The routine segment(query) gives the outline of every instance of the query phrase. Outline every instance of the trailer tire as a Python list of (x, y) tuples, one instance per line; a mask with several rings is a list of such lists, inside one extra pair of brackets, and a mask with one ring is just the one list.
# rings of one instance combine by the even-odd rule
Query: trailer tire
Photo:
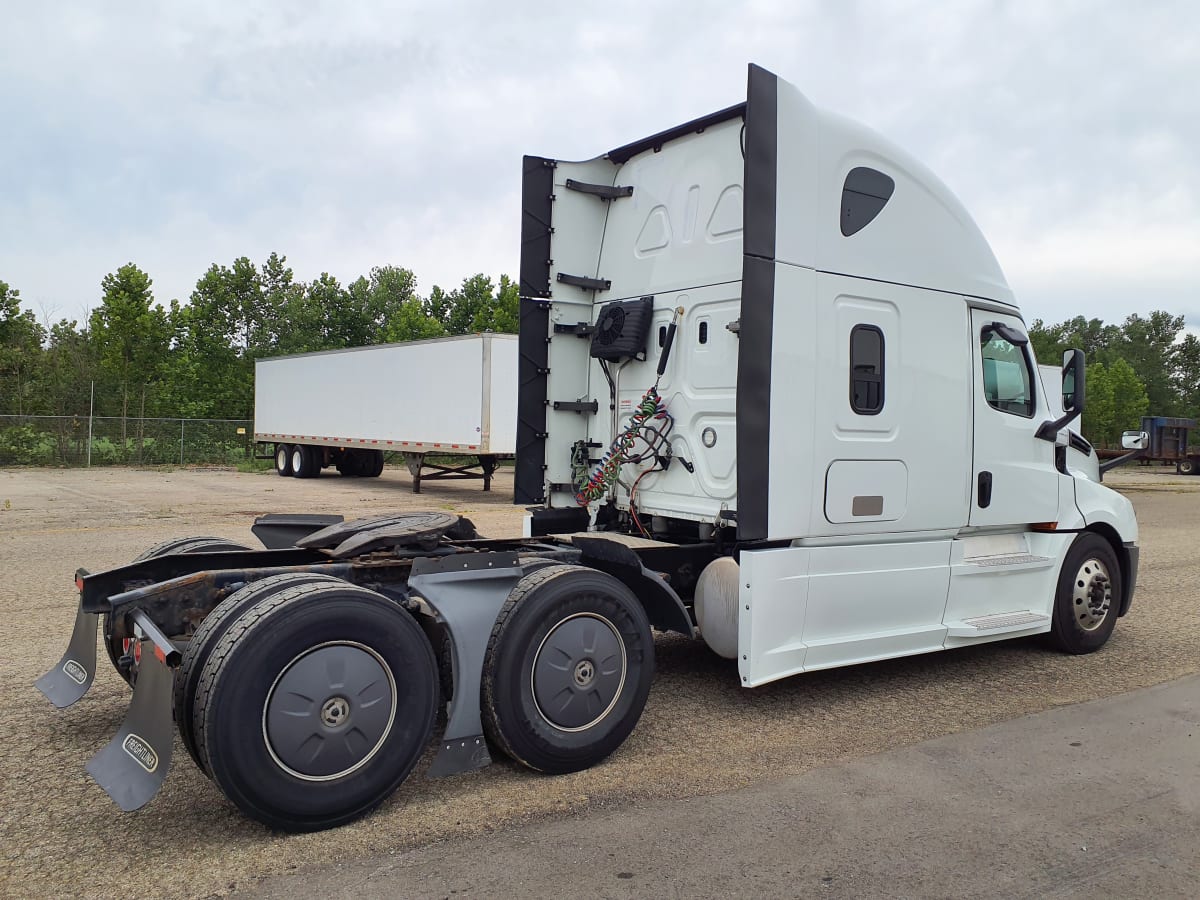
[(336, 463), (336, 468), (339, 474), (345, 477), (354, 477), (359, 475), (359, 461), (356, 451), (350, 449), (346, 449), (340, 454)]
[(310, 445), (292, 445), (291, 452), (293, 475), (298, 478), (310, 478), (318, 476), (321, 468), (317, 456), (318, 450)]
[(1052, 644), (1062, 651), (1073, 654), (1086, 654), (1100, 649), (1111, 636), (1118, 618), (1123, 586), (1119, 561), (1110, 543), (1098, 534), (1083, 531), (1076, 537), (1065, 558), (1058, 582), (1049, 638)]
[(1197, 470), (1196, 460), (1190, 457), (1180, 460), (1177, 464), (1177, 473), (1185, 475), (1195, 475)]
[[(241, 544), (222, 538), (209, 536), (201, 536), (167, 540), (148, 548), (131, 561), (135, 563), (170, 554), (182, 554), (223, 551), (243, 551), (251, 549)], [(132, 686), (136, 677), (132, 669), (122, 668), (120, 661), (128, 651), (125, 640), (111, 637), (110, 615), (105, 613), (100, 616), (99, 626), (105, 648), (114, 668), (126, 683)]]
[(317, 582), (344, 584), (340, 579), (323, 574), (296, 572), (276, 575), (248, 584), (221, 601), (201, 623), (183, 651), (181, 662), (175, 673), (173, 687), (173, 707), (176, 724), (182, 742), (195, 763), (208, 777), (212, 777), (197, 748), (195, 737), (194, 706), (199, 678), (215, 644), (244, 613), (264, 598), (290, 587)]
[(275, 468), (278, 475), (282, 477), (291, 477), (294, 473), (291, 455), (291, 448), (286, 444), (277, 444), (275, 451)]
[[(194, 705), (197, 747), (216, 784), (243, 813), (279, 831), (312, 831), (341, 825), (360, 817), (383, 802), (411, 772), (430, 740), (437, 706), (438, 676), (432, 649), (417, 622), (406, 610), (382, 595), (354, 585), (320, 583), (290, 587), (263, 598), (241, 614), (212, 647), (199, 680)], [(301, 695), (314, 698), (309, 703), (296, 700)]]
[(382, 474), (384, 467), (384, 453), (380, 450), (368, 451), (370, 455), (366, 459), (362, 468), (362, 473), (364, 477), (378, 477)]
[[(606, 758), (622, 744), (639, 721), (653, 679), (654, 647), (650, 624), (638, 599), (624, 584), (604, 573), (578, 566), (553, 565), (525, 576), (510, 594), (498, 616), (489, 641), (484, 664), (481, 711), (486, 735), (499, 750), (530, 768), (555, 775), (582, 770)], [(547, 651), (557, 653), (553, 665)]]

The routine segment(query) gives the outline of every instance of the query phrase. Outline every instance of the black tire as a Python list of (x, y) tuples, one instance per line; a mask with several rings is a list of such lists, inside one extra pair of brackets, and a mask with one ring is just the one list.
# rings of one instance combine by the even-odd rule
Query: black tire
[(291, 477), (294, 473), (290, 446), (286, 444), (277, 444), (275, 451), (275, 467), (277, 474), (283, 477)]
[(173, 703), (174, 717), (182, 742), (196, 764), (207, 776), (212, 778), (196, 747), (193, 711), (199, 678), (215, 644), (236, 621), (244, 613), (264, 598), (290, 587), (317, 582), (336, 584), (346, 583), (329, 575), (301, 572), (280, 574), (250, 583), (223, 600), (204, 619), (184, 649), (180, 665), (175, 671)]
[(298, 478), (311, 478), (319, 475), (321, 468), (318, 455), (320, 451), (316, 448), (306, 445), (292, 445), (292, 465), (294, 476)]
[(344, 451), (337, 457), (336, 468), (339, 474), (345, 477), (354, 477), (358, 475), (358, 459), (355, 451), (349, 449)]
[[(166, 540), (148, 548), (131, 561), (135, 563), (175, 553), (183, 554), (231, 550), (250, 550), (245, 546), (223, 538), (208, 536), (199, 536)], [(127, 651), (125, 640), (111, 637), (110, 614), (101, 614), (99, 625), (103, 643), (114, 668), (128, 684), (133, 685), (137, 678), (132, 668), (123, 668), (119, 663)]]
[(384, 467), (384, 455), (383, 451), (377, 450), (370, 451), (364, 466), (362, 474), (366, 477), (378, 477), (382, 474)]
[[(431, 738), (438, 697), (438, 675), (432, 649), (417, 622), (403, 608), (377, 593), (345, 583), (337, 585), (309, 584), (286, 588), (262, 599), (241, 614), (212, 646), (198, 682), (193, 709), (196, 748), (217, 785), (242, 812), (276, 830), (310, 831), (343, 825), (369, 812), (389, 796), (410, 773)], [(352, 735), (358, 740), (325, 743), (326, 738)], [(337, 684), (331, 684), (331, 668), (339, 672)], [(309, 704), (295, 699), (302, 695), (315, 698)], [(325, 752), (311, 753), (315, 741)], [(288, 708), (295, 701), (305, 707)]]
[(1196, 461), (1191, 458), (1186, 458), (1179, 461), (1177, 465), (1177, 473), (1185, 475), (1194, 475), (1197, 471)]
[(1095, 533), (1083, 532), (1077, 536), (1067, 554), (1058, 580), (1050, 636), (1051, 643), (1064, 652), (1075, 654), (1091, 653), (1103, 646), (1112, 634), (1118, 617), (1123, 585), (1122, 574), (1117, 556), (1109, 542)]
[[(532, 769), (554, 774), (583, 770), (603, 760), (620, 746), (639, 721), (653, 679), (654, 647), (649, 621), (639, 601), (627, 587), (609, 575), (579, 566), (553, 565), (526, 576), (515, 587), (499, 613), (488, 644), (483, 671), (482, 719), (487, 737), (502, 752)], [(552, 666), (542, 653), (557, 649), (560, 666)]]

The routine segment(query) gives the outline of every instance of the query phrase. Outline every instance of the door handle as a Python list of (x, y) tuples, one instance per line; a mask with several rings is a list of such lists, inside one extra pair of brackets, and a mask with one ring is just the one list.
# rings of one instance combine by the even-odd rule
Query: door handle
[(993, 480), (992, 473), (988, 471), (982, 471), (978, 474), (977, 485), (977, 500), (979, 508), (986, 508), (990, 505), (992, 494), (992, 488)]

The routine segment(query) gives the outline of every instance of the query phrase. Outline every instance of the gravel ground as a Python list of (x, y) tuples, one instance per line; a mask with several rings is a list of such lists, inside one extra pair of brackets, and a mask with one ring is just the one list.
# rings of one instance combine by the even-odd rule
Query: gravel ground
[(1019, 641), (806, 675), (748, 691), (739, 688), (735, 664), (717, 659), (700, 643), (658, 636), (658, 674), (644, 716), (632, 736), (612, 758), (589, 771), (551, 779), (502, 762), (478, 772), (434, 781), (415, 775), (375, 815), (335, 831), (299, 836), (278, 836), (241, 817), (175, 745), (174, 769), (156, 800), (138, 813), (122, 815), (85, 773), (84, 764), (115, 733), (128, 703), (128, 690), (113, 671), (102, 668), (89, 695), (71, 709), (56, 712), (35, 689), (32, 682), (59, 657), (69, 636), (75, 601), (72, 573), (78, 565), (96, 570), (120, 564), (162, 539), (206, 533), (249, 542), (252, 516), (269, 511), (340, 512), (350, 517), (397, 509), (442, 509), (468, 515), (488, 537), (518, 535), (521, 511), (504, 500), (511, 495), (511, 469), (501, 474), (490, 497), (473, 482), (429, 484), (420, 498), (411, 494), (407, 473), (390, 467), (377, 482), (324, 477), (313, 481), (283, 481), (272, 475), (206, 470), (0, 470), (0, 610), (12, 626), (0, 669), (0, 896), (100, 896), (133, 890), (162, 897), (219, 895), (301, 866), (367, 857), (562, 813), (646, 800), (693, 797), (728, 790), (1049, 708), (1104, 697), (1200, 671), (1200, 609), (1194, 593), (1200, 571), (1194, 548), (1200, 529), (1200, 480), (1148, 469), (1125, 469), (1108, 480), (1132, 498), (1141, 524), (1142, 568), (1134, 607), (1103, 652), (1074, 659), (1045, 650), (1036, 641)]

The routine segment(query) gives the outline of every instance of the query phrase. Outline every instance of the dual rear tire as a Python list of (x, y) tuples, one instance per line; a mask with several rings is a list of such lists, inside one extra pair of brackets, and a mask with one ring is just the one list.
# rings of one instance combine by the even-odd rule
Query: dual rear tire
[(486, 736), (497, 749), (530, 768), (552, 774), (580, 771), (602, 761), (620, 746), (636, 726), (646, 702), (654, 672), (654, 646), (650, 624), (639, 601), (625, 585), (605, 573), (577, 566), (553, 565), (526, 575), (509, 595), (493, 627), (484, 661), (481, 711)]
[(228, 598), (205, 622), (188, 648), (176, 679), (176, 719), (183, 742), (203, 769), (242, 812), (272, 828), (287, 831), (309, 831), (338, 826), (360, 817), (385, 800), (411, 772), (431, 738), (438, 698), (437, 666), (429, 642), (413, 617), (390, 599), (366, 589), (323, 576), (290, 574), (252, 584)]
[[(276, 444), (275, 453), (275, 468), (278, 476), (308, 478), (318, 476), (322, 470), (324, 449), (309, 445)], [(346, 449), (336, 456), (336, 468), (342, 476), (364, 477), (378, 477), (384, 469), (384, 452), (376, 449)]]

